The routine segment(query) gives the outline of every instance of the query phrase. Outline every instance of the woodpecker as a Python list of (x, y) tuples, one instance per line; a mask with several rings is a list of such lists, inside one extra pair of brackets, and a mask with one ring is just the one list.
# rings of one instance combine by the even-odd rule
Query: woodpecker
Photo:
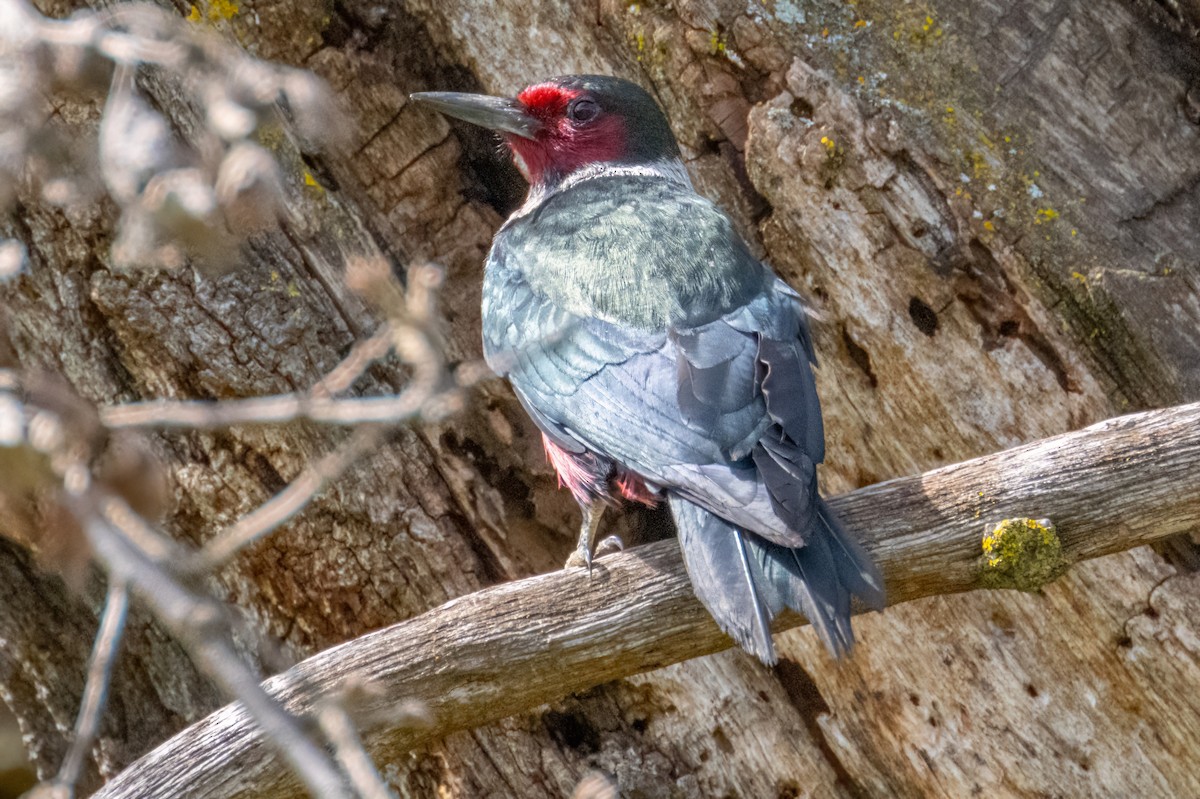
[(591, 565), (601, 515), (614, 501), (668, 502), (694, 592), (722, 629), (751, 654), (772, 665), (777, 659), (769, 624), (786, 606), (805, 615), (834, 657), (848, 652), (854, 641), (850, 622), (852, 596), (877, 609), (885, 602), (879, 571), (818, 494), (816, 466), (824, 457), (824, 433), (813, 371), (815, 356), (800, 297), (752, 254), (723, 211), (693, 189), (666, 117), (650, 94), (630, 81), (604, 76), (574, 74), (531, 85), (512, 98), (445, 92), (420, 92), (412, 98), (450, 116), (499, 132), (530, 188), (526, 199), (497, 232), (486, 263), (481, 309), (486, 362), (507, 380), (541, 433), (550, 462), (583, 511), (577, 548), (566, 567)]

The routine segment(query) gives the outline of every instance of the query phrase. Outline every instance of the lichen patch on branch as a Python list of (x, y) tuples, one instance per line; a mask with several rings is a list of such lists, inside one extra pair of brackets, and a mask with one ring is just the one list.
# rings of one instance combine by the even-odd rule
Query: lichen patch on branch
[(1011, 588), (1024, 591), (1036, 591), (1062, 574), (1068, 565), (1062, 554), (1062, 543), (1053, 524), (1047, 519), (1016, 518), (1002, 520), (982, 541), (983, 554), (980, 579), (983, 584), (992, 588)]

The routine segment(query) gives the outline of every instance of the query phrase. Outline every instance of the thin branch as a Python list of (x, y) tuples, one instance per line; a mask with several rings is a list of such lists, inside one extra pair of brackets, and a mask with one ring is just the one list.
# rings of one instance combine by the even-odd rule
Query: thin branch
[(123, 578), (113, 575), (108, 589), (104, 608), (90, 658), (85, 687), (71, 745), (55, 779), (56, 785), (65, 789), (72, 796), (88, 755), (96, 736), (105, 706), (113, 667), (124, 629), (128, 605), (127, 585)]
[[(407, 289), (402, 293), (386, 262), (370, 262), (347, 271), (360, 274), (358, 289), (377, 292), (376, 300), (383, 303), (391, 321), (383, 325), (368, 339), (357, 343), (343, 361), (306, 392), (219, 401), (153, 400), (100, 408), (101, 422), (111, 430), (131, 428), (185, 428), (195, 430), (221, 428), (234, 425), (287, 423), (299, 419), (335, 425), (395, 424), (410, 421), (419, 416), (436, 421), (463, 409), (462, 389), (493, 374), (474, 363), (463, 364), (451, 376), (447, 373), (440, 335), (436, 322), (436, 295), (443, 277), (440, 269), (429, 264), (410, 268)], [(342, 398), (332, 396), (349, 388), (371, 363), (391, 351), (412, 369), (412, 380), (396, 395)]]
[[(220, 603), (196, 589), (176, 571), (185, 551), (133, 510), (124, 498), (91, 477), (88, 447), (78, 445), (83, 438), (67, 428), (56, 413), (17, 403), (13, 409), (28, 433), (21, 444), (44, 453), (60, 483), (53, 496), (78, 521), (97, 560), (109, 575), (110, 590), (91, 660), (75, 738), (56, 779), (42, 787), (49, 796), (70, 797), (95, 738), (107, 694), (113, 660), (125, 619), (129, 591), (136, 593), (155, 616), (189, 652), (199, 669), (229, 696), (239, 700), (250, 721), (260, 729), (314, 796), (339, 798), (349, 795), (337, 765), (307, 733), (299, 720), (288, 713), (262, 687), (257, 676), (243, 662), (231, 644)], [(380, 432), (376, 427), (356, 430), (348, 442), (307, 470), (288, 488), (217, 539), (217, 554), (233, 554), (239, 545), (267, 533), (304, 506), (321, 487), (376, 441)]]
[(284, 489), (208, 542), (184, 569), (190, 572), (206, 572), (219, 567), (248, 545), (270, 533), (301, 510), (331, 481), (335, 479), (358, 458), (376, 446), (383, 432), (378, 426), (364, 426), (358, 428), (336, 449), (308, 467)]
[(346, 774), (360, 799), (394, 799), (394, 795), (384, 782), (363, 746), (354, 720), (343, 705), (343, 697), (334, 696), (328, 698), (317, 707), (316, 718), (322, 731), (333, 747), (335, 757)]
[[(458, 730), (476, 727), (596, 685), (728, 648), (732, 645), (694, 598), (675, 542), (643, 546), (599, 562), (591, 576), (584, 570), (561, 571), (498, 586), (457, 599), (420, 616), (322, 652), (265, 683), (266, 690), (297, 715), (313, 711), (325, 687), (337, 685), (352, 674), (379, 686), (385, 696), (411, 696), (427, 705), (435, 718), (431, 728), (397, 727), (373, 731), (364, 741), (377, 762), (394, 760), (410, 749)], [(1200, 403), (1114, 419), (1090, 428), (916, 476), (894, 480), (834, 498), (830, 503), (849, 529), (856, 531), (882, 568), (893, 603), (980, 587), (983, 536), (1002, 519), (1013, 517), (1049, 518), (1056, 525), (1065, 561), (1074, 562), (1124, 550), (1200, 528)], [(230, 797), (244, 791), (267, 797), (293, 794), (294, 778), (268, 752), (258, 731), (237, 705), (229, 705), (177, 735), (130, 766), (96, 794), (97, 799), (126, 799), (133, 796)], [(799, 616), (780, 617), (777, 631), (803, 623)]]
[(241, 660), (221, 628), (222, 607), (214, 600), (185, 586), (161, 564), (149, 558), (133, 544), (127, 532), (112, 525), (108, 519), (95, 512), (87, 500), (74, 500), (72, 506), (101, 562), (109, 569), (126, 575), (134, 592), (188, 651), (199, 668), (228, 695), (239, 699), (238, 713), (242, 721), (260, 731), (314, 796), (339, 799), (348, 795), (340, 773), (330, 757), (306, 735), (298, 719), (282, 708), (263, 688), (254, 674)]
[(406, 421), (418, 414), (435, 393), (440, 372), (413, 380), (400, 394), (378, 397), (336, 398), (332, 396), (347, 389), (363, 374), (370, 363), (386, 355), (396, 343), (416, 336), (404, 336), (391, 325), (385, 323), (370, 338), (356, 343), (347, 356), (306, 393), (292, 393), (244, 399), (208, 400), (152, 400), (100, 408), (101, 421), (108, 429), (185, 427), (191, 429), (215, 429), (240, 424), (286, 423), (299, 418), (341, 425)]
[(176, 560), (184, 550), (177, 543), (157, 530), (140, 515), (135, 512), (124, 500), (112, 495), (102, 495), (96, 498), (96, 510), (109, 524), (123, 533), (140, 553), (158, 563), (164, 563)]
[(154, 400), (103, 408), (101, 414), (104, 424), (111, 429), (134, 428), (183, 428), (202, 430), (249, 424), (277, 424), (302, 419), (328, 424), (343, 425), (404, 422), (416, 417), (431, 394), (422, 387), (411, 385), (398, 395), (340, 399), (292, 394), (274, 395), (241, 400), (199, 401)]
[(356, 343), (344, 359), (321, 379), (310, 391), (315, 396), (333, 396), (349, 389), (373, 362), (386, 356), (391, 350), (395, 334), (390, 324), (384, 323), (367, 339)]

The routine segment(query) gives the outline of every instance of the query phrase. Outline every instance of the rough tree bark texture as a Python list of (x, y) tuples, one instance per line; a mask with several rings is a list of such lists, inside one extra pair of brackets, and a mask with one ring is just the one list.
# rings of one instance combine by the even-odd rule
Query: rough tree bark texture
[[(1200, 399), (1200, 13), (1187, 3), (1053, 0), (624, 3), (439, 0), (381, 3), (247, 0), (233, 13), (206, 15), (255, 53), (316, 69), (343, 95), (354, 129), (353, 158), (308, 168), (282, 143), (311, 234), (258, 240), (243, 271), (224, 277), (117, 274), (106, 267), (111, 207), (67, 218), (27, 197), (4, 232), (28, 243), (34, 271), (2, 292), (21, 362), (62, 371), (85, 396), (105, 403), (153, 396), (234, 397), (306, 386), (374, 322), (332, 276), (341, 254), (372, 243), (400, 260), (433, 257), (448, 268), (447, 310), (456, 357), (477, 355), (480, 264), (492, 232), (522, 191), (489, 137), (408, 105), (405, 94), (422, 88), (510, 92), (538, 77), (580, 71), (629, 75), (653, 89), (666, 107), (697, 185), (729, 209), (756, 249), (813, 302), (829, 448), (823, 483), (833, 493), (1082, 426), (1123, 411)], [(734, 651), (607, 685), (549, 707), (439, 742), (382, 768), (404, 795), (562, 797), (590, 766), (614, 773), (627, 796), (897, 796), (1192, 795), (1198, 793), (1200, 557), (1190, 540), (1082, 564), (1038, 595), (983, 593), (923, 600), (856, 620), (861, 643), (852, 661), (832, 663), (808, 630), (784, 634), (774, 671)], [(400, 432), (296, 521), (220, 573), (214, 587), (243, 610), (240, 642), (269, 669), (486, 585), (558, 567), (570, 549), (576, 513), (542, 461), (538, 438), (505, 388), (489, 386), (470, 415), (439, 428)], [(56, 769), (78, 699), (97, 593), (80, 600), (7, 543), (0, 550), (0, 674), (44, 771)], [(179, 498), (170, 529), (197, 542), (268, 496), (341, 434), (296, 426), (159, 437)], [(220, 701), (161, 630), (142, 622), (129, 635), (90, 786)], [(64, 105), (58, 123), (89, 128), (96, 109)], [(404, 376), (386, 364), (372, 372), (366, 390), (399, 385)], [(663, 515), (645, 514), (625, 523), (653, 535), (666, 525)], [(993, 520), (981, 485), (980, 531)], [(179, 102), (163, 89), (158, 102), (175, 114)]]

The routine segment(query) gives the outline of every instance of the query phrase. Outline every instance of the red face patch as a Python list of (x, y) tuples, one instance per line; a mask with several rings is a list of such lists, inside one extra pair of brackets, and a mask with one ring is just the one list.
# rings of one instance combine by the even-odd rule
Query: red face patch
[(586, 96), (583, 89), (564, 87), (551, 82), (526, 87), (516, 98), (526, 112), (542, 124), (534, 140), (506, 133), (505, 139), (513, 153), (516, 164), (527, 180), (534, 185), (564, 177), (582, 166), (619, 160), (626, 152), (626, 132), (624, 124), (616, 113), (602, 113), (585, 121), (571, 119), (572, 102)]
[(540, 120), (545, 124), (565, 118), (570, 101), (581, 94), (581, 90), (569, 90), (551, 83), (535, 84), (526, 88), (518, 95), (517, 100), (530, 115)]

